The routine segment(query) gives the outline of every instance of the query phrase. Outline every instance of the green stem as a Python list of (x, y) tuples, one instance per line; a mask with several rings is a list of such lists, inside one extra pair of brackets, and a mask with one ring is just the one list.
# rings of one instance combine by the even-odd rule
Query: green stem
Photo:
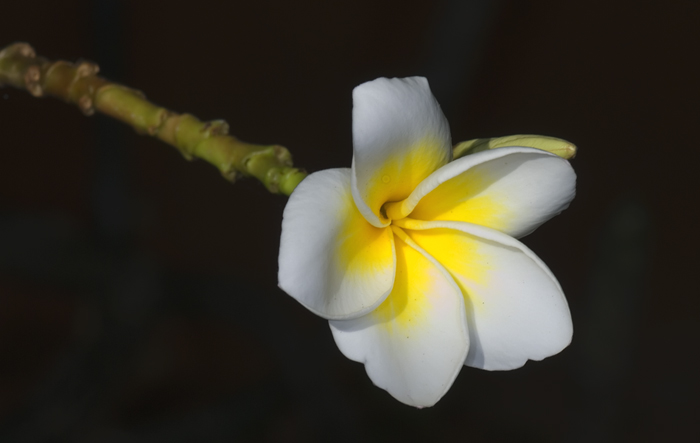
[(252, 176), (261, 181), (270, 192), (289, 195), (308, 173), (293, 166), (291, 155), (287, 149), (278, 145), (258, 145), (243, 142), (228, 134), (228, 124), (222, 120), (203, 122), (188, 114), (178, 114), (149, 102), (142, 93), (98, 76), (99, 66), (89, 62), (82, 61), (75, 64), (63, 61), (53, 61), (37, 56), (33, 48), (25, 43), (15, 43), (0, 51), (0, 87), (7, 85), (26, 90), (36, 97), (47, 95), (53, 96), (75, 105), (87, 116), (97, 111), (128, 124), (139, 133), (153, 136), (178, 149), (186, 159), (200, 158), (217, 167), (226, 179), (233, 182), (240, 176)]

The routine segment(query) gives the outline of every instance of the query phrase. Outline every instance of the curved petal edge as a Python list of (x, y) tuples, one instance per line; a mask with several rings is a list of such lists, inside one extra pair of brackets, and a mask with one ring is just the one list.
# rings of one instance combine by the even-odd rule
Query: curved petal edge
[(356, 208), (351, 195), (349, 169), (333, 169), (313, 173), (302, 181), (292, 194), (284, 210), (280, 248), (278, 280), (282, 289), (314, 313), (328, 319), (343, 319), (359, 317), (375, 309), (388, 296), (393, 286), (395, 270), (395, 256), (393, 235), (390, 228), (377, 228), (369, 224)]
[(461, 289), (464, 296), (470, 332), (470, 351), (465, 361), (465, 365), (488, 370), (508, 370), (518, 368), (530, 360), (540, 360), (558, 353), (571, 343), (573, 327), (567, 301), (558, 282), (546, 265), (529, 249), (519, 241), (498, 231), (473, 224), (446, 221), (424, 222), (408, 220), (403, 226), (410, 237), (443, 265), (450, 273)]
[(448, 163), (452, 157), (451, 141), (448, 123), (431, 92), (426, 79), (420, 76), (402, 79), (380, 78), (356, 87), (353, 92), (353, 193), (358, 207), (363, 213), (368, 212), (373, 215), (366, 215), (367, 220), (375, 226), (384, 226), (386, 222), (379, 209), (386, 201), (397, 201), (406, 198), (418, 184), (436, 170)]
[(329, 322), (337, 345), (346, 357), (364, 364), (368, 375), (375, 385), (386, 390), (395, 398), (406, 404), (418, 407), (432, 406), (447, 392), (458, 374), (468, 353), (469, 341), (466, 313), (460, 290), (445, 269), (403, 234), (407, 242), (397, 240), (397, 274), (394, 290), (379, 308), (366, 316), (353, 320)]

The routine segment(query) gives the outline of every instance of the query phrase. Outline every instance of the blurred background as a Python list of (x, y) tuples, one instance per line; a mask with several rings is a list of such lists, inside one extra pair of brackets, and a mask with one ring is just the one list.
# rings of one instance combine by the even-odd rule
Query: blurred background
[(453, 141), (514, 134), (546, 134), (577, 143), (578, 195), (569, 209), (523, 240), (557, 275), (569, 300), (575, 327), (573, 343), (561, 354), (512, 372), (486, 372), (465, 367), (449, 392), (435, 407), (421, 411), (401, 404), (371, 384), (362, 365), (345, 359), (334, 344), (326, 321), (312, 315), (276, 287), (277, 254), (284, 197), (272, 195), (253, 179), (230, 185), (207, 163), (186, 161), (173, 149), (101, 116), (84, 117), (77, 109), (52, 98), (38, 99), (19, 89), (0, 90), (0, 441), (15, 442), (253, 442), (400, 441), (547, 442), (698, 441), (698, 352), (700, 299), (695, 277), (698, 267), (698, 162), (700, 3), (694, 0), (603, 0), (276, 1), (171, 1), (65, 0), (3, 3), (0, 46), (24, 40), (49, 59), (98, 61), (103, 76), (145, 92), (153, 102), (206, 119), (224, 118), (240, 140), (287, 145), (299, 166), (311, 171), (351, 165), (351, 88), (376, 77), (426, 76), (451, 125)]

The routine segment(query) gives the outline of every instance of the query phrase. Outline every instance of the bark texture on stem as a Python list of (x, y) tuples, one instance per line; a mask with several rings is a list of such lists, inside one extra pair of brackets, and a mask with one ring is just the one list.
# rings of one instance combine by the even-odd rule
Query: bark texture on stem
[(26, 90), (36, 97), (47, 95), (53, 96), (75, 105), (87, 116), (97, 111), (121, 121), (133, 127), (138, 133), (153, 136), (177, 148), (187, 160), (200, 158), (217, 167), (226, 179), (233, 182), (240, 176), (252, 176), (261, 181), (270, 192), (289, 195), (307, 174), (302, 170), (293, 167), (291, 155), (287, 149), (278, 145), (258, 145), (243, 142), (228, 134), (228, 124), (222, 120), (203, 122), (188, 114), (179, 114), (149, 102), (141, 92), (112, 82), (96, 75), (100, 69), (96, 64), (85, 61), (74, 63), (63, 61), (52, 61), (37, 55), (32, 47), (25, 43), (15, 43), (0, 51), (0, 87), (7, 85)]

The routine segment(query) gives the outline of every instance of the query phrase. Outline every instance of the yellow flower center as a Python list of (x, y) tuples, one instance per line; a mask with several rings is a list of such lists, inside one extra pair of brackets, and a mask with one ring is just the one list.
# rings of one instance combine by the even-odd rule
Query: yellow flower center
[(404, 203), (405, 199), (400, 201), (386, 202), (381, 206), (380, 211), (380, 216), (382, 221), (391, 224), (394, 222), (392, 221), (400, 220), (407, 217), (409, 214), (408, 210), (404, 208)]

